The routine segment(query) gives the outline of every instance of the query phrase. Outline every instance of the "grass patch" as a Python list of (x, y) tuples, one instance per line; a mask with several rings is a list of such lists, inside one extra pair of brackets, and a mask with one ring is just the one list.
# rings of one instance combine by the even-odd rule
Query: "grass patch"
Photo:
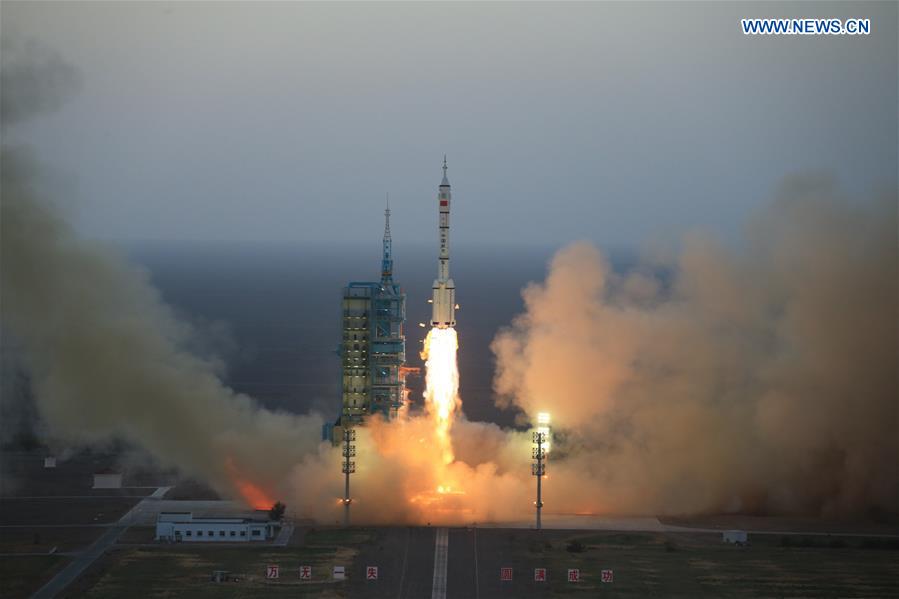
[[(209, 597), (318, 597), (322, 596), (341, 597), (346, 593), (346, 582), (336, 582), (331, 579), (331, 569), (336, 565), (351, 566), (360, 545), (371, 541), (375, 533), (366, 529), (317, 529), (308, 531), (303, 546), (276, 547), (259, 545), (216, 547), (207, 546), (195, 547), (186, 544), (120, 549), (110, 553), (102, 570), (78, 596), (99, 599), (127, 596), (139, 588), (141, 597), (170, 597), (174, 596)], [(217, 570), (226, 571), (240, 582), (211, 582), (212, 573)], [(278, 564), (281, 576), (274, 581), (264, 576), (268, 564)], [(299, 581), (300, 565), (312, 567), (312, 582)]]
[[(552, 550), (541, 552), (531, 551), (525, 543), (509, 548), (514, 552), (506, 562), (528, 580), (536, 566), (549, 569), (549, 579), (540, 596), (565, 596), (569, 595), (631, 597), (685, 597), (708, 596), (721, 597), (792, 596), (825, 597), (867, 596), (876, 597), (899, 596), (899, 562), (892, 551), (875, 549), (875, 544), (829, 537), (811, 537), (817, 545), (800, 548), (779, 546), (779, 536), (774, 536), (771, 543), (740, 548), (722, 544), (719, 535), (636, 533), (601, 533), (590, 535), (560, 533), (552, 538)], [(604, 585), (600, 579), (602, 569), (614, 569), (614, 583)], [(581, 583), (567, 583), (567, 569), (580, 569)], [(577, 541), (588, 548), (584, 553), (566, 551), (566, 546)], [(882, 538), (876, 548), (885, 548), (890, 545)], [(528, 594), (522, 585), (521, 596)]]
[(306, 533), (305, 542), (306, 546), (326, 546), (349, 545), (358, 545), (370, 541), (374, 535), (371, 530), (362, 528), (358, 529), (354, 528), (323, 528), (321, 529), (311, 529)]
[(3, 599), (28, 598), (69, 562), (69, 558), (57, 555), (50, 556), (26, 556), (4, 557), (0, 560), (0, 589)]
[(586, 545), (604, 545), (627, 546), (634, 546), (645, 545), (659, 542), (654, 533), (646, 533), (642, 534), (630, 533), (606, 533), (579, 537), (580, 542)]

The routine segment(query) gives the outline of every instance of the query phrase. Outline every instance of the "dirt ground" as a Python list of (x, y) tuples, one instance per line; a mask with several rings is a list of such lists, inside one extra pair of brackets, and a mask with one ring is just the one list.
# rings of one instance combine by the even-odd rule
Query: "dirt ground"
[(192, 480), (178, 481), (165, 495), (165, 499), (176, 500), (218, 500), (222, 498), (211, 488), (203, 483)]
[(677, 517), (673, 516), (663, 516), (658, 519), (664, 524), (697, 528), (706, 528), (726, 530), (735, 529), (750, 531), (819, 532), (830, 532), (899, 535), (899, 516), (882, 514), (874, 518), (848, 520), (801, 517), (752, 516), (738, 515), (709, 515)]
[[(109, 469), (123, 471), (125, 484), (142, 486), (167, 481), (169, 475), (154, 472), (146, 467), (121, 467), (121, 459), (114, 454), (87, 451), (74, 454), (57, 456), (57, 468), (44, 468), (44, 457), (51, 454), (48, 450), (24, 451), (0, 451), (0, 553), (8, 554), (0, 558), (0, 597), (28, 597), (72, 559), (58, 554), (85, 549), (107, 529), (102, 525), (114, 522), (156, 488), (93, 489), (93, 474)], [(55, 548), (56, 554), (48, 555)]]
[[(171, 474), (154, 471), (149, 467), (123, 463), (121, 457), (114, 454), (84, 451), (70, 455), (58, 455), (56, 468), (44, 468), (44, 458), (52, 454), (47, 449), (27, 452), (0, 451), (0, 470), (4, 474), (0, 479), (0, 497), (88, 496), (145, 496), (152, 492), (156, 486), (163, 486), (173, 479)], [(123, 485), (132, 488), (112, 489), (93, 489), (93, 474), (109, 470), (123, 473)]]
[(89, 525), (114, 523), (139, 502), (141, 498), (116, 497), (112, 498), (42, 498), (38, 499), (8, 498), (0, 498), (0, 525)]
[(0, 534), (0, 553), (48, 553), (55, 548), (56, 552), (67, 552), (80, 550), (85, 548), (98, 538), (104, 528), (96, 527), (38, 527), (23, 526), (19, 527), (4, 528)]

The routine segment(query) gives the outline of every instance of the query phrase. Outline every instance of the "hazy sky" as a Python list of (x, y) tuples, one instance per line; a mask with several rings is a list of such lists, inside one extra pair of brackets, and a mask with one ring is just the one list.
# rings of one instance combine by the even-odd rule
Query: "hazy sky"
[[(367, 242), (380, 235), (384, 193), (390, 191), (396, 241), (433, 241), (436, 224), (435, 197), (443, 154), (448, 154), (454, 197), (453, 242), (558, 244), (580, 237), (606, 245), (633, 244), (702, 227), (732, 237), (748, 214), (768, 199), (783, 175), (808, 170), (833, 172), (849, 192), (863, 194), (897, 184), (897, 4), (589, 3), (388, 4), (384, 3), (20, 3), (2, 2), (2, 34), (39, 39), (81, 70), (82, 90), (56, 114), (16, 126), (3, 134), (28, 142), (71, 183), (67, 195), (80, 230), (87, 236), (118, 239), (210, 239)], [(868, 17), (874, 23), (871, 36), (744, 37), (738, 19), (779, 15), (809, 17)]]

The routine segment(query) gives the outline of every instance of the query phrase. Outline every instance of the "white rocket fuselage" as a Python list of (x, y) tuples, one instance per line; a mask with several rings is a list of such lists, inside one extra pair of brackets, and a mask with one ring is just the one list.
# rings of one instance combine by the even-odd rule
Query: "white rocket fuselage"
[(432, 288), (432, 313), (431, 326), (442, 329), (455, 326), (455, 285), (449, 274), (449, 236), (451, 193), (450, 185), (446, 176), (446, 166), (444, 162), (444, 176), (438, 192), (438, 230), (439, 240), (438, 273)]

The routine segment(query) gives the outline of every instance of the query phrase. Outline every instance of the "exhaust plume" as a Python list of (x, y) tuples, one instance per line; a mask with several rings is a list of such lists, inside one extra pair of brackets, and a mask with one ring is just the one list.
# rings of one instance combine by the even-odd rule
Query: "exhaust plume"
[(745, 251), (730, 250), (701, 235), (688, 238), (680, 255), (660, 263), (647, 261), (625, 274), (614, 273), (600, 251), (584, 242), (562, 249), (553, 259), (545, 283), (528, 285), (523, 294), (527, 310), (492, 342), (497, 361), (495, 384), (501, 406), (517, 405), (533, 419), (538, 411), (552, 411), (554, 422), (565, 432), (549, 460), (550, 473), (562, 471), (563, 481), (549, 481), (548, 494), (569, 483), (581, 510), (656, 513), (719, 511), (801, 512), (828, 515), (860, 514), (870, 510), (895, 511), (899, 502), (897, 430), (897, 287), (896, 196), (887, 194), (868, 202), (849, 202), (826, 177), (797, 177), (785, 182), (774, 204), (749, 226)]

